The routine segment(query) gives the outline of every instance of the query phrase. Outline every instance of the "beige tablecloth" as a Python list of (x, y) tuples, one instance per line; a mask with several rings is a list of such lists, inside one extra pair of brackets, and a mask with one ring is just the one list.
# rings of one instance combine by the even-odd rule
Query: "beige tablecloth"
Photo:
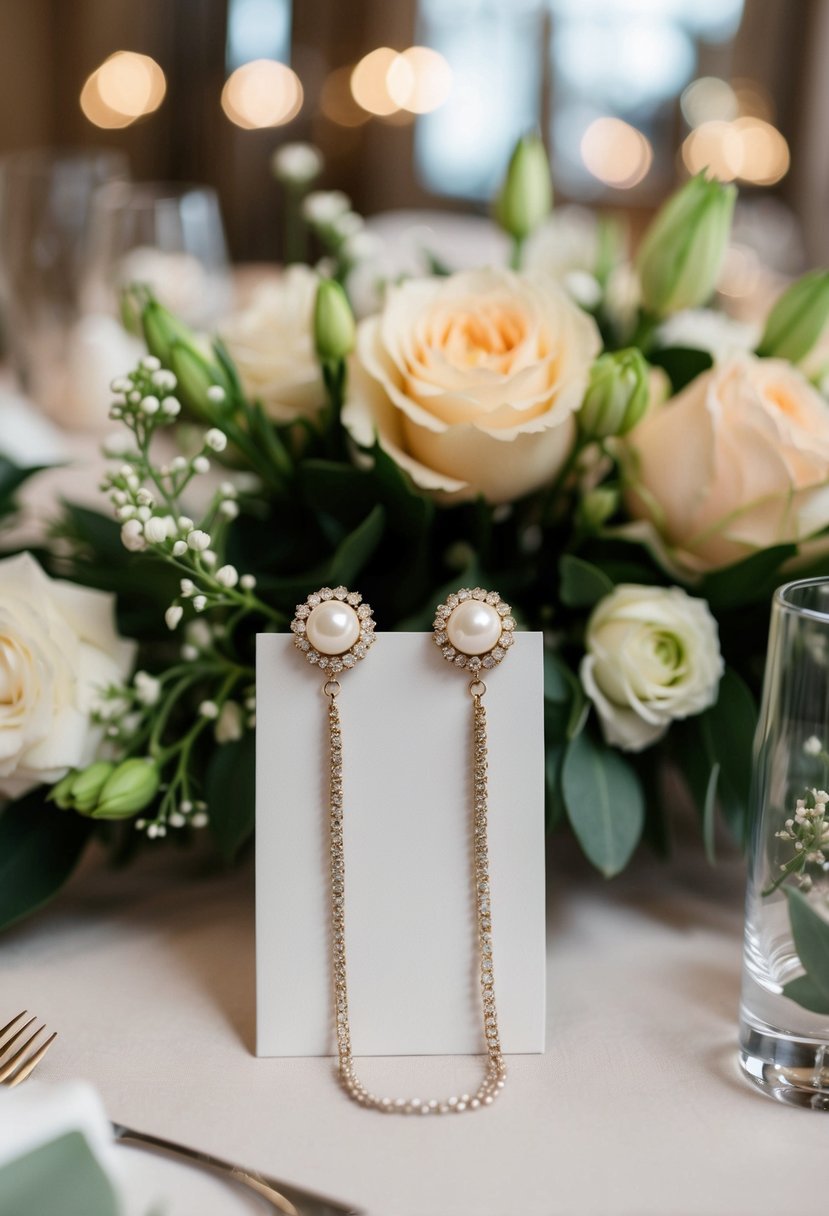
[[(804, 1211), (804, 1194), (823, 1193), (827, 1124), (820, 1114), (779, 1106), (750, 1089), (738, 1074), (735, 1055), (742, 907), (742, 867), (733, 859), (712, 870), (694, 848), (667, 866), (646, 857), (611, 884), (589, 871), (566, 841), (550, 860), (547, 1054), (510, 1059), (508, 1087), (495, 1107), (474, 1115), (425, 1121), (386, 1118), (358, 1109), (339, 1093), (326, 1060), (257, 1060), (252, 1053), (254, 1034), (253, 882), (250, 864), (230, 873), (211, 871), (203, 859), (162, 849), (123, 873), (90, 864), (51, 907), (0, 940), (0, 1009), (27, 1005), (61, 1033), (41, 1071), (42, 1078), (86, 1078), (99, 1088), (111, 1117), (243, 1162), (297, 1183), (359, 1203), (372, 1216), (775, 1216)], [(150, 1196), (164, 1196), (168, 1216), (225, 1216), (262, 1209), (214, 1180), (137, 1153), (132, 1159), (136, 1213)], [(370, 1060), (362, 1070), (372, 1087), (393, 1095), (460, 1092), (476, 1083), (478, 1061), (461, 1059)]]

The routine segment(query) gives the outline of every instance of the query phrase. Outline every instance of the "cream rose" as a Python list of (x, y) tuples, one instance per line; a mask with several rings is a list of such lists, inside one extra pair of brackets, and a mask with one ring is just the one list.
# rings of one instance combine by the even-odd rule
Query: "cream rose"
[(100, 689), (112, 683), (121, 683), (129, 672), (134, 656), (134, 644), (119, 637), (115, 626), (113, 596), (49, 578), (29, 554), (0, 560), (0, 796), (17, 797), (39, 783), (52, 782), (62, 777), (69, 768), (82, 766), (92, 759), (101, 734), (89, 718)]
[(319, 279), (307, 266), (291, 266), (275, 280), (264, 282), (256, 289), (248, 306), (219, 325), (220, 335), (237, 367), (246, 393), (261, 402), (270, 417), (279, 422), (291, 422), (299, 417), (314, 418), (326, 404), (325, 390), (313, 343), (313, 310)]
[(631, 473), (634, 485), (627, 504), (634, 517), (651, 520), (685, 565), (699, 571), (723, 566), (777, 543), (804, 540), (829, 525), (829, 407), (798, 370), (785, 362), (740, 353), (700, 375), (674, 399), (645, 418), (627, 439), (633, 458)]
[(717, 624), (704, 600), (690, 596), (678, 587), (665, 588), (622, 584), (598, 603), (589, 620), (586, 635), (586, 654), (581, 663), (580, 678), (585, 691), (596, 708), (606, 742), (625, 751), (639, 752), (664, 736), (671, 722), (701, 712), (716, 701), (723, 665), (719, 647)]
[(494, 269), (458, 273), (447, 278), (412, 279), (390, 290), (381, 313), (360, 323), (342, 421), (358, 445), (368, 447), (376, 440), (422, 489), (447, 500), (464, 500), (481, 494), (492, 503), (508, 502), (543, 486), (556, 474), (572, 447), (575, 431), (573, 415), (582, 401), (591, 364), (601, 345), (596, 326), (549, 277)]

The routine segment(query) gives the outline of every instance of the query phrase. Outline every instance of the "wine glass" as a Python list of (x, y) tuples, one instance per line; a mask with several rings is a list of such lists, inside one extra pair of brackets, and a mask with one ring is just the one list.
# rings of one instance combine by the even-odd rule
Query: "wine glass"
[(52, 413), (60, 413), (65, 400), (68, 343), (79, 314), (79, 290), (92, 198), (100, 186), (128, 178), (128, 160), (122, 153), (111, 150), (80, 151), (60, 150), (30, 150), (9, 155), (0, 160), (0, 304), (7, 356), (23, 390), (38, 405)]
[(214, 190), (206, 186), (147, 182), (143, 183), (113, 183), (100, 189), (94, 196), (87, 248), (83, 293), (84, 311), (92, 315), (117, 313), (120, 292), (134, 282), (149, 286), (160, 302), (196, 329), (208, 329), (229, 309), (232, 293), (224, 231), (218, 199)]

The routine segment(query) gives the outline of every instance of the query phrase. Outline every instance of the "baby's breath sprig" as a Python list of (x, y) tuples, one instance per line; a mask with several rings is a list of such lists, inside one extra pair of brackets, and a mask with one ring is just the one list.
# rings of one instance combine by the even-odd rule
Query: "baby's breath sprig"
[[(221, 481), (199, 519), (190, 516), (184, 498), (193, 481), (210, 473), (212, 460), (226, 450), (229, 436), (216, 424), (201, 433), (201, 442), (189, 457), (179, 454), (161, 464), (155, 461), (152, 447), (159, 431), (175, 422), (181, 412), (176, 375), (150, 354), (128, 375), (113, 382), (111, 417), (126, 426), (130, 438), (109, 449), (119, 462), (103, 483), (121, 527), (121, 540), (127, 551), (149, 553), (179, 573), (179, 592), (165, 610), (166, 625), (173, 632), (186, 620), (179, 661), (155, 675), (139, 671), (129, 686), (106, 689), (95, 715), (114, 753), (121, 759), (145, 755), (161, 772), (160, 790), (153, 813), (135, 821), (150, 838), (165, 836), (168, 827), (204, 826), (210, 811), (200, 796), (202, 783), (197, 755), (202, 736), (211, 729), (218, 744), (234, 742), (255, 723), (248, 706), (254, 673), (252, 665), (242, 660), (234, 647), (234, 630), (244, 618), (260, 618), (266, 627), (285, 626), (286, 618), (257, 596), (255, 576), (241, 572), (226, 559), (228, 532), (240, 512), (238, 489), (230, 480)], [(207, 394), (224, 395), (222, 387), (214, 384)]]

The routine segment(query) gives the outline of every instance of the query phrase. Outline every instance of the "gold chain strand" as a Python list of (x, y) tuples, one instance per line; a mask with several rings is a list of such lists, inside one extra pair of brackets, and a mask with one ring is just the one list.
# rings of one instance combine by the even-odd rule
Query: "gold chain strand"
[(504, 1086), (506, 1071), (501, 1052), (494, 992), (491, 909), (487, 835), (487, 749), (486, 712), (481, 699), (486, 689), (481, 681), (473, 681), (470, 686), (473, 706), (473, 786), (474, 880), (479, 950), (484, 1035), (488, 1060), (484, 1079), (475, 1093), (439, 1100), (381, 1098), (368, 1091), (356, 1075), (351, 1050), (347, 984), (345, 936), (345, 872), (343, 822), (343, 759), (341, 721), (336, 699), (340, 684), (335, 680), (328, 680), (322, 689), (329, 700), (330, 794), (331, 917), (334, 1002), (339, 1078), (347, 1094), (361, 1106), (396, 1114), (452, 1114), (491, 1105)]

